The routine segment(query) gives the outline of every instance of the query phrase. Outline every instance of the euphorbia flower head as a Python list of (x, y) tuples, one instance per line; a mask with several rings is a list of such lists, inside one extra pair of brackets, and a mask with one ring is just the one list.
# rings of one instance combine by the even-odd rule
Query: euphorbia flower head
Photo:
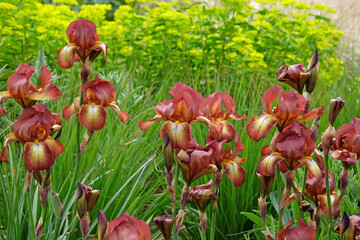
[(282, 66), (278, 71), (277, 79), (282, 82), (288, 84), (301, 94), (303, 93), (303, 89), (306, 83), (306, 88), (307, 92), (311, 93), (315, 87), (319, 68), (318, 52), (316, 49), (313, 55), (307, 68), (304, 67), (304, 64), (297, 64), (288, 66), (286, 65)]
[(237, 156), (237, 155), (244, 150), (244, 146), (241, 142), (239, 137), (240, 133), (237, 133), (235, 144), (235, 150), (233, 153), (230, 146), (225, 149), (222, 149), (224, 144), (226, 143), (226, 139), (220, 142), (214, 141), (208, 141), (207, 145), (206, 145), (205, 149), (212, 149), (213, 152), (212, 157), (213, 164), (217, 165), (218, 171), (225, 170), (225, 174), (228, 179), (233, 183), (235, 187), (239, 187), (244, 183), (245, 179), (246, 172), (244, 168), (240, 164), (245, 162), (245, 158), (241, 158)]
[(57, 155), (64, 151), (64, 146), (53, 139), (51, 136), (54, 130), (60, 128), (61, 120), (59, 115), (51, 113), (46, 106), (39, 104), (37, 106), (25, 108), (20, 116), (13, 126), (14, 133), (11, 133), (6, 136), (5, 146), (1, 153), (1, 161), (7, 161), (6, 153), (7, 145), (12, 142), (19, 141), (24, 145), (24, 161), (28, 168), (34, 171), (45, 170), (52, 166)]
[[(236, 120), (240, 120), (246, 118), (246, 115), (241, 116), (234, 112), (236, 105), (234, 100), (229, 94), (225, 93), (221, 93), (215, 92), (208, 97), (203, 99), (202, 103), (200, 105), (200, 110), (202, 113), (203, 117), (199, 118), (209, 126), (209, 133), (208, 137), (217, 141), (225, 140), (229, 143), (235, 136), (235, 129), (232, 124), (227, 121), (228, 118)], [(222, 104), (224, 104), (225, 109), (222, 109)]]
[(306, 240), (315, 240), (316, 236), (316, 231), (311, 227), (307, 225), (302, 221), (304, 220), (300, 218), (298, 219), (299, 223), (299, 226), (292, 228), (291, 227), (291, 226), (294, 221), (293, 219), (289, 221), (285, 224), (284, 229), (279, 230), (277, 237), (278, 240)]
[(109, 223), (104, 213), (98, 210), (98, 240), (151, 240), (151, 234), (149, 226), (142, 220), (138, 220), (134, 217), (129, 215), (129, 213), (125, 213)]
[(204, 150), (202, 146), (198, 145), (195, 139), (191, 139), (190, 146), (186, 151), (180, 150), (176, 157), (179, 164), (180, 164), (180, 168), (183, 174), (183, 176), (188, 187), (194, 181), (200, 177), (206, 174), (215, 173), (218, 168), (212, 163), (211, 158), (213, 150), (209, 149)]
[(349, 123), (345, 124), (338, 128), (335, 135), (335, 140), (332, 147), (333, 151), (329, 154), (334, 158), (341, 161), (349, 166), (357, 162), (360, 157), (360, 119), (354, 117), (351, 124)]
[(82, 62), (85, 62), (88, 57), (91, 62), (102, 52), (103, 54), (103, 64), (105, 64), (105, 59), (107, 50), (107, 46), (105, 43), (98, 41), (99, 37), (96, 31), (96, 25), (92, 21), (88, 20), (76, 20), (71, 23), (67, 29), (66, 33), (69, 40), (69, 44), (65, 47), (58, 50), (58, 60), (59, 66), (65, 69), (72, 67), (74, 61), (79, 61), (79, 57)]
[[(258, 116), (253, 116), (251, 120), (246, 126), (248, 134), (251, 139), (255, 141), (259, 141), (262, 137), (266, 137), (272, 127), (276, 125), (279, 131), (282, 132), (285, 127), (292, 123), (296, 121), (308, 121), (320, 116), (323, 115), (323, 111), (324, 107), (322, 106), (309, 111), (305, 111), (306, 103), (306, 99), (301, 95), (295, 93), (293, 88), (290, 92), (279, 93), (282, 91), (282, 87), (276, 86), (266, 90), (262, 98), (262, 103), (265, 109), (262, 115)], [(272, 108), (272, 104), (276, 99), (279, 94), (279, 103), (276, 107)]]
[(189, 143), (191, 139), (191, 131), (190, 124), (199, 120), (198, 118), (201, 114), (199, 110), (199, 106), (203, 98), (199, 92), (182, 83), (176, 83), (174, 87), (171, 88), (170, 92), (173, 97), (173, 100), (166, 100), (157, 105), (155, 109), (156, 115), (154, 118), (148, 121), (140, 121), (139, 124), (141, 129), (145, 131), (157, 121), (166, 121), (164, 125), (162, 126), (160, 135), (163, 138), (165, 132), (167, 133), (172, 143), (174, 149), (180, 148), (185, 150), (189, 147)]
[(311, 157), (313, 154), (315, 147), (315, 143), (311, 137), (312, 131), (303, 124), (298, 122), (294, 122), (285, 128), (283, 132), (279, 134), (275, 141), (275, 152), (273, 152), (269, 155), (263, 157), (260, 161), (258, 165), (258, 170), (261, 175), (266, 176), (274, 176), (275, 172), (275, 168), (277, 164), (281, 162), (283, 166), (282, 170), (290, 170), (294, 170), (300, 167), (305, 164), (309, 170), (311, 175), (320, 178), (322, 174), (321, 170), (318, 165)]
[(52, 84), (51, 83), (51, 74), (44, 64), (41, 68), (40, 77), (41, 84), (37, 87), (30, 83), (30, 79), (34, 72), (36, 68), (31, 66), (26, 63), (21, 63), (12, 75), (8, 78), (7, 85), (7, 91), (0, 92), (0, 114), (6, 114), (2, 107), (4, 101), (9, 98), (13, 98), (24, 108), (33, 106), (37, 101), (44, 100), (56, 100), (62, 95), (61, 91)]
[(120, 110), (118, 106), (115, 104), (115, 100), (116, 94), (114, 86), (111, 82), (101, 79), (97, 74), (93, 81), (85, 83), (82, 89), (83, 93), (83, 102), (81, 108), (79, 98), (76, 98), (73, 104), (66, 106), (63, 110), (63, 117), (68, 120), (72, 114), (76, 113), (78, 117), (80, 124), (86, 128), (90, 130), (98, 130), (104, 127), (106, 121), (106, 117), (107, 113), (104, 107), (111, 107), (115, 109), (119, 117), (122, 122), (126, 122), (129, 117), (127, 113)]

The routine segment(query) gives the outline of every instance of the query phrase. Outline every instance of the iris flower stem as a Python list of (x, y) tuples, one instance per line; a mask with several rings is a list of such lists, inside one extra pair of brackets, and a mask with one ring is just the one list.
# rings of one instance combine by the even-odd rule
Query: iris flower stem
[[(305, 195), (306, 183), (308, 170), (309, 169), (305, 168), (304, 177), (302, 187), (301, 193), (303, 200), (305, 199)], [(304, 214), (301, 210), (300, 212), (300, 216), (303, 220), (304, 218)]]
[(216, 221), (216, 212), (217, 208), (213, 206), (212, 213), (211, 225), (210, 230), (210, 240), (214, 240), (215, 238)]
[[(172, 216), (174, 219), (176, 223), (177, 216), (176, 205), (176, 193), (178, 181), (179, 171), (179, 163), (175, 162), (174, 182), (173, 184), (175, 192), (175, 200), (173, 209), (172, 214)], [(177, 224), (174, 224), (173, 227), (173, 240), (177, 240), (178, 238), (177, 228)]]
[(277, 187), (278, 196), (279, 210), (279, 226), (278, 230), (282, 229), (282, 211), (280, 211), (280, 206), (281, 194), (280, 196), (281, 188), (281, 177), (279, 167), (279, 165), (277, 165), (276, 167), (276, 171)]
[(215, 199), (213, 200), (212, 209), (210, 232), (210, 240), (214, 240), (215, 238), (216, 222), (216, 218), (217, 204), (219, 193), (220, 185), (223, 173), (223, 169), (222, 168), (220, 172), (216, 172), (214, 176), (214, 187)]
[(28, 207), (29, 217), (30, 226), (32, 239), (36, 239), (36, 235), (34, 222), (33, 217), (32, 211), (31, 200), (30, 191), (26, 191), (26, 198)]
[(53, 234), (52, 238), (53, 240), (57, 240), (59, 233), (60, 226), (61, 222), (61, 219), (56, 219), (55, 226), (54, 234)]
[(324, 156), (325, 177), (326, 185), (327, 200), (329, 217), (328, 222), (329, 220), (328, 226), (329, 224), (328, 235), (328, 239), (331, 240), (332, 230), (332, 219), (333, 217), (331, 211), (331, 202), (330, 195), (329, 178), (329, 172), (328, 174), (329, 168), (328, 153), (325, 153)]

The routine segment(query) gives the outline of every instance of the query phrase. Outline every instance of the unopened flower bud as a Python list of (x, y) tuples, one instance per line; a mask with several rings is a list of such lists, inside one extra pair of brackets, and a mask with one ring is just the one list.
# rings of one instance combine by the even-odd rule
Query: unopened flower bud
[(169, 137), (167, 133), (165, 131), (163, 141), (163, 153), (164, 163), (167, 170), (169, 171), (172, 169), (174, 162), (174, 153), (173, 149), (172, 144)]
[(108, 226), (109, 224), (105, 215), (102, 211), (98, 210), (98, 239), (101, 240), (106, 240), (107, 238), (108, 230)]
[(80, 229), (82, 233), (83, 238), (86, 238), (89, 230), (90, 220), (90, 215), (95, 206), (96, 203), (99, 197), (100, 191), (98, 190), (92, 190), (92, 188), (81, 183), (78, 183), (78, 187), (76, 201), (77, 211), (80, 222)]
[(43, 220), (41, 216), (40, 218), (37, 225), (35, 229), (36, 237), (36, 239), (40, 239), (42, 232), (43, 224)]
[(310, 76), (306, 82), (306, 91), (311, 94), (315, 88), (318, 77), (319, 69), (319, 60), (318, 53), (317, 49), (316, 49), (312, 56), (308, 66), (307, 68), (310, 72)]
[(340, 238), (344, 240), (353, 239), (355, 239), (355, 229), (353, 224), (350, 218), (346, 212), (344, 212), (340, 222), (339, 224), (334, 230), (340, 234), (341, 235)]
[(336, 132), (334, 127), (331, 125), (329, 125), (329, 126), (324, 133), (323, 133), (321, 138), (322, 148), (324, 152), (324, 155), (328, 155), (330, 147), (331, 147), (333, 138), (334, 137)]
[(170, 240), (171, 238), (173, 225), (174, 223), (174, 218), (170, 215), (164, 215), (156, 217), (155, 216), (154, 221), (155, 225), (160, 229), (165, 240)]
[(342, 109), (345, 104), (345, 101), (340, 97), (338, 97), (338, 98), (330, 100), (329, 109), (329, 123), (332, 127), (333, 126), (336, 119)]
[(256, 171), (256, 175), (259, 181), (260, 185), (260, 192), (262, 197), (266, 197), (267, 196), (270, 189), (273, 183), (274, 179), (274, 177), (269, 176), (265, 176), (261, 175), (258, 171)]
[(32, 180), (32, 170), (28, 169), (25, 177), (25, 183), (26, 191), (30, 191), (31, 182)]
[(56, 219), (61, 219), (62, 217), (63, 211), (63, 207), (58, 195), (58, 194), (53, 191), (51, 191), (50, 198), (49, 198), (51, 206), (52, 206)]

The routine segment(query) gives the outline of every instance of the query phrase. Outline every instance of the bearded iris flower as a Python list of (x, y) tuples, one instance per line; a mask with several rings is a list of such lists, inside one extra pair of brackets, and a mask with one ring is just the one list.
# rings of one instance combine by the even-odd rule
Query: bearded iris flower
[[(151, 234), (149, 226), (142, 220), (138, 220), (134, 217), (129, 215), (129, 213), (125, 213), (113, 220), (109, 223), (104, 213), (98, 210), (98, 240), (151, 240)], [(95, 238), (91, 240), (97, 240)]]
[[(204, 116), (199, 118), (209, 126), (209, 133), (208, 137), (217, 141), (221, 141), (225, 139), (229, 143), (235, 136), (235, 127), (226, 120), (229, 119), (240, 120), (246, 118), (246, 115), (241, 116), (234, 112), (236, 105), (234, 100), (229, 94), (225, 93), (221, 93), (215, 92), (208, 97), (203, 99), (202, 103), (200, 105), (200, 110)], [(222, 103), (224, 103), (225, 109), (221, 109)]]
[(140, 121), (139, 123), (141, 130), (145, 131), (157, 121), (166, 121), (164, 125), (162, 126), (160, 135), (163, 139), (165, 131), (167, 133), (172, 143), (174, 149), (180, 148), (185, 150), (189, 147), (189, 143), (191, 139), (191, 131), (190, 124), (199, 121), (200, 112), (199, 107), (203, 99), (200, 93), (188, 86), (182, 83), (176, 83), (174, 87), (171, 88), (170, 93), (174, 98), (171, 100), (166, 100), (157, 105), (155, 109), (156, 115), (154, 118), (148, 121)]
[(298, 219), (299, 223), (299, 226), (292, 228), (291, 227), (291, 226), (294, 221), (293, 219), (289, 221), (285, 224), (284, 229), (279, 230), (277, 238), (279, 240), (287, 240), (285, 239), (294, 240), (299, 240), (303, 239), (310, 240), (315, 240), (316, 238), (316, 231), (311, 227), (307, 225), (302, 221), (304, 220), (300, 218)]
[(51, 136), (55, 131), (61, 128), (61, 120), (59, 115), (51, 113), (46, 106), (39, 104), (33, 107), (25, 108), (20, 116), (13, 126), (14, 133), (11, 133), (6, 136), (5, 146), (1, 153), (1, 161), (6, 162), (7, 160), (6, 152), (8, 144), (15, 141), (20, 141), (24, 146), (24, 161), (28, 168), (34, 171), (46, 170), (52, 166), (55, 160), (55, 157), (64, 151), (64, 146), (53, 139)]
[(222, 148), (226, 141), (226, 140), (220, 141), (222, 142), (212, 141), (208, 142), (204, 149), (212, 149), (213, 152), (212, 157), (213, 164), (217, 166), (219, 173), (223, 168), (225, 171), (225, 175), (234, 186), (237, 187), (241, 186), (244, 182), (246, 173), (245, 169), (239, 164), (245, 163), (245, 158), (241, 158), (237, 156), (237, 155), (244, 150), (244, 146), (241, 142), (239, 137), (240, 133), (238, 133), (236, 137), (235, 144), (235, 150), (233, 153), (230, 146), (223, 150)]
[[(253, 116), (250, 122), (246, 126), (248, 134), (251, 139), (255, 141), (259, 141), (262, 137), (266, 137), (272, 127), (276, 125), (279, 131), (282, 132), (285, 127), (292, 123), (296, 121), (308, 121), (320, 116), (323, 115), (323, 111), (324, 107), (322, 106), (309, 111), (305, 111), (306, 104), (306, 100), (303, 96), (299, 94), (295, 94), (294, 89), (289, 92), (279, 93), (282, 91), (282, 87), (276, 86), (266, 90), (262, 98), (262, 103), (265, 109), (262, 115), (258, 116)], [(272, 108), (272, 104), (276, 99), (279, 94), (279, 103), (276, 107)]]
[(330, 154), (333, 158), (341, 161), (345, 164), (349, 166), (357, 162), (360, 157), (360, 119), (354, 117), (351, 124), (349, 123), (343, 125), (336, 131), (335, 135), (335, 139), (332, 146), (333, 151), (330, 152)]
[(37, 101), (44, 100), (56, 100), (62, 95), (61, 91), (52, 84), (51, 83), (51, 74), (44, 64), (41, 68), (40, 77), (41, 84), (37, 87), (30, 83), (30, 79), (34, 72), (36, 68), (31, 66), (26, 63), (21, 63), (12, 75), (8, 78), (7, 85), (7, 91), (0, 92), (0, 114), (6, 114), (2, 107), (3, 102), (7, 99), (12, 98), (15, 100), (24, 108), (33, 106)]
[(69, 44), (65, 47), (59, 49), (57, 53), (59, 66), (65, 69), (72, 67), (74, 61), (81, 61), (85, 63), (86, 59), (89, 59), (92, 63), (96, 57), (102, 52), (103, 54), (103, 64), (105, 64), (105, 59), (107, 51), (107, 45), (104, 43), (99, 41), (99, 37), (96, 31), (96, 25), (92, 21), (88, 20), (76, 20), (71, 23), (67, 29), (66, 33), (69, 40)]
[(279, 134), (275, 141), (275, 151), (270, 154), (265, 156), (259, 161), (258, 168), (259, 173), (264, 176), (275, 176), (275, 169), (277, 164), (281, 163), (282, 165), (280, 169), (283, 171), (294, 170), (304, 165), (309, 169), (310, 173), (318, 179), (322, 174), (321, 170), (318, 165), (311, 157), (313, 155), (315, 148), (315, 143), (311, 137), (312, 131), (303, 124), (298, 122), (294, 122), (285, 128), (283, 132)]
[(74, 102), (70, 105), (66, 106), (63, 110), (63, 115), (64, 119), (69, 119), (72, 114), (76, 114), (78, 118), (81, 125), (90, 130), (98, 130), (104, 127), (106, 120), (106, 112), (105, 107), (110, 107), (114, 108), (122, 122), (126, 122), (130, 116), (125, 112), (120, 110), (120, 108), (116, 105), (115, 101), (116, 94), (114, 86), (111, 82), (101, 79), (97, 74), (93, 81), (88, 82), (84, 85), (82, 89), (83, 93), (83, 102), (80, 108), (80, 99), (76, 98)]

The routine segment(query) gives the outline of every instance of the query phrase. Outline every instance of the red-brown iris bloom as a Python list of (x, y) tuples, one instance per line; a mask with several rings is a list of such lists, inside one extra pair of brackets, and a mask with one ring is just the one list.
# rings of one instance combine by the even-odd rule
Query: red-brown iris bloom
[(51, 74), (44, 64), (41, 68), (40, 77), (41, 84), (37, 87), (30, 83), (30, 79), (34, 72), (36, 68), (31, 66), (26, 63), (21, 63), (12, 75), (8, 78), (7, 85), (7, 91), (0, 92), (0, 114), (6, 114), (2, 107), (3, 102), (7, 99), (12, 98), (14, 99), (24, 108), (33, 106), (37, 101), (42, 100), (56, 100), (62, 95), (61, 91), (52, 84), (51, 83)]
[(138, 220), (134, 217), (129, 215), (129, 213), (125, 213), (109, 223), (104, 213), (98, 210), (98, 240), (151, 240), (151, 234), (149, 226), (142, 220)]
[(312, 131), (303, 124), (298, 122), (294, 122), (285, 128), (283, 132), (279, 134), (275, 141), (275, 152), (273, 152), (269, 155), (265, 156), (259, 161), (258, 168), (259, 173), (264, 176), (274, 176), (275, 172), (275, 168), (278, 163), (282, 163), (282, 170), (294, 170), (300, 167), (305, 164), (309, 170), (311, 175), (320, 178), (322, 174), (321, 170), (318, 165), (311, 157), (313, 155), (315, 148), (315, 143), (311, 137)]
[(103, 64), (105, 64), (105, 59), (107, 50), (107, 46), (105, 43), (98, 41), (99, 37), (96, 31), (96, 25), (92, 21), (88, 20), (76, 20), (71, 23), (67, 29), (66, 33), (69, 40), (69, 44), (65, 47), (58, 50), (58, 60), (59, 66), (65, 69), (72, 67), (74, 61), (80, 61), (85, 62), (87, 58), (92, 62), (102, 51), (103, 55)]
[[(206, 123), (209, 127), (209, 133), (208, 137), (217, 141), (225, 140), (229, 143), (235, 136), (235, 127), (226, 120), (229, 119), (240, 120), (246, 118), (246, 115), (241, 116), (234, 112), (236, 106), (234, 100), (229, 94), (225, 93), (221, 93), (215, 92), (208, 97), (203, 99), (202, 103), (200, 105), (200, 110), (202, 113), (203, 117), (200, 117), (201, 120)], [(223, 103), (225, 108), (226, 109), (221, 109)]]
[(90, 130), (98, 130), (104, 127), (106, 120), (106, 111), (104, 107), (111, 107), (115, 109), (119, 117), (122, 122), (126, 122), (130, 116), (126, 112), (122, 111), (118, 107), (115, 102), (116, 94), (114, 86), (111, 82), (101, 79), (97, 74), (93, 81), (88, 82), (84, 84), (82, 89), (83, 93), (83, 102), (80, 108), (80, 99), (76, 98), (74, 102), (70, 105), (66, 106), (63, 110), (63, 115), (64, 119), (69, 119), (72, 114), (76, 113), (78, 117), (80, 124), (86, 128)]
[(360, 157), (360, 119), (354, 117), (351, 124), (349, 123), (345, 124), (338, 128), (335, 134), (335, 139), (331, 149), (335, 150), (329, 153), (333, 158), (341, 161), (349, 166), (357, 162)]
[(291, 227), (291, 226), (294, 221), (293, 219), (289, 221), (285, 224), (284, 229), (279, 230), (278, 235), (278, 240), (287, 240), (285, 239), (292, 240), (315, 240), (316, 236), (316, 231), (311, 227), (307, 225), (302, 221), (304, 220), (300, 218), (298, 219), (299, 223), (299, 226), (292, 228)]
[(55, 130), (61, 129), (61, 120), (59, 115), (51, 113), (45, 105), (39, 104), (33, 107), (25, 108), (20, 116), (13, 126), (14, 133), (11, 133), (6, 136), (5, 146), (1, 153), (1, 161), (7, 161), (6, 152), (8, 144), (15, 141), (20, 141), (24, 146), (24, 161), (28, 168), (34, 171), (44, 170), (50, 168), (53, 164), (57, 155), (64, 151), (64, 146), (53, 139), (51, 136)]
[(203, 147), (197, 144), (196, 140), (192, 139), (189, 144), (189, 148), (185, 151), (181, 149), (177, 155), (177, 161), (179, 162), (181, 171), (188, 187), (191, 183), (200, 177), (206, 174), (215, 173), (217, 168), (213, 163), (211, 159), (213, 151), (212, 149), (203, 149)]
[(172, 143), (174, 149), (180, 148), (185, 150), (189, 147), (189, 143), (191, 139), (191, 129), (190, 124), (198, 120), (198, 118), (201, 114), (199, 110), (199, 106), (203, 99), (199, 92), (182, 83), (176, 83), (174, 87), (171, 88), (170, 93), (174, 98), (171, 100), (166, 100), (157, 105), (155, 109), (156, 115), (154, 118), (148, 121), (140, 121), (139, 123), (141, 130), (145, 131), (157, 121), (166, 121), (164, 125), (162, 126), (160, 135), (163, 138), (165, 132), (167, 133)]
[[(324, 107), (322, 106), (309, 111), (305, 111), (306, 104), (306, 100), (303, 96), (299, 94), (295, 94), (294, 89), (289, 92), (279, 93), (282, 91), (282, 87), (276, 86), (266, 90), (262, 98), (262, 103), (265, 109), (262, 115), (258, 116), (253, 116), (246, 126), (248, 134), (251, 139), (255, 141), (259, 141), (262, 137), (266, 137), (272, 127), (276, 125), (279, 131), (282, 132), (285, 127), (292, 123), (296, 121), (307, 121), (323, 115), (323, 111)], [(272, 108), (272, 104), (276, 99), (279, 94), (279, 103), (276, 107)]]
[[(318, 179), (313, 176), (308, 175), (306, 181), (306, 189), (305, 193), (307, 194), (326, 217), (329, 217), (328, 210), (325, 175), (324, 162), (322, 156), (315, 149), (315, 154), (319, 164), (319, 166), (322, 172), (322, 176)], [(335, 194), (334, 189), (335, 191), (335, 181), (334, 176), (329, 170), (329, 182), (330, 196), (332, 204), (331, 208), (335, 219), (337, 218), (340, 212), (340, 208), (341, 200), (340, 195)], [(315, 213), (318, 214), (320, 213)]]
[(244, 150), (244, 146), (241, 142), (239, 137), (240, 133), (237, 133), (235, 144), (235, 150), (233, 153), (230, 146), (225, 149), (222, 149), (224, 144), (226, 143), (226, 140), (220, 141), (222, 142), (212, 141), (208, 142), (205, 149), (212, 149), (213, 151), (212, 158), (213, 164), (217, 166), (219, 172), (224, 168), (225, 175), (234, 185), (235, 187), (239, 187), (244, 183), (245, 179), (246, 172), (244, 168), (240, 164), (245, 162), (245, 158), (241, 158), (237, 156), (237, 155)]

